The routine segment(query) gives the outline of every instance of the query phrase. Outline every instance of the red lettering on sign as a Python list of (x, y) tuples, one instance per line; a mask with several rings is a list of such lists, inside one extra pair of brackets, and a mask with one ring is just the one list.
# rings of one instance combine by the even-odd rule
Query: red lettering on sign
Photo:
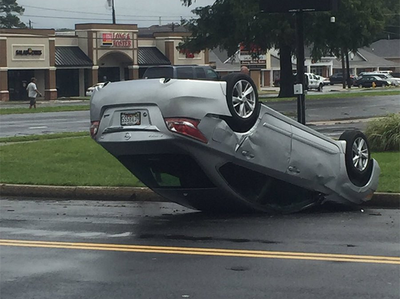
[(113, 44), (114, 47), (119, 47), (128, 48), (132, 47), (132, 41), (129, 33), (114, 33)]

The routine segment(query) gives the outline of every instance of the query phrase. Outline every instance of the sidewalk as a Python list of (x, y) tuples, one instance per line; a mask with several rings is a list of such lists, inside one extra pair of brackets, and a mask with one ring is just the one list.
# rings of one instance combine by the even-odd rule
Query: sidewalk
[[(169, 202), (146, 187), (107, 187), (67, 186), (46, 186), (28, 185), (6, 184), (0, 184), (0, 196), (16, 196), (24, 198), (27, 197), (37, 197), (43, 199), (85, 200), (108, 201), (134, 201), (157, 202)], [(390, 208), (400, 209), (400, 193), (388, 193), (376, 192), (372, 199), (361, 206), (362, 207)]]

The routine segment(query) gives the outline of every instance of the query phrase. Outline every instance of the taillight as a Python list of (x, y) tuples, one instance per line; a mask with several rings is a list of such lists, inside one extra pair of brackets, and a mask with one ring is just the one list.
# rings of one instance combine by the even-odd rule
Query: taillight
[(99, 125), (100, 122), (98, 121), (92, 121), (91, 123), (90, 130), (90, 134), (92, 138), (96, 138), (95, 137), (98, 131)]
[(179, 133), (180, 134), (197, 139), (205, 143), (209, 142), (208, 141), (198, 128), (199, 121), (198, 120), (183, 118), (166, 118), (165, 121), (168, 128), (171, 132)]

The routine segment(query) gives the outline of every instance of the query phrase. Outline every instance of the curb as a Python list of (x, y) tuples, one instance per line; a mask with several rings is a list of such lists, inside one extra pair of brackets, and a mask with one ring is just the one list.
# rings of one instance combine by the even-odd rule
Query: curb
[[(38, 197), (50, 199), (83, 200), (96, 200), (100, 201), (104, 200), (111, 201), (137, 201), (160, 202), (170, 202), (146, 187), (113, 187), (71, 186), (58, 186), (36, 185), (2, 184), (0, 186), (0, 196), (7, 196), (30, 197)], [(391, 193), (377, 192), (370, 201), (364, 203), (360, 206), (368, 207), (385, 208), (400, 208), (400, 193)]]
[(371, 200), (364, 203), (364, 204), (361, 205), (367, 207), (388, 208), (392, 208), (399, 209), (400, 207), (400, 193), (399, 193), (398, 193), (376, 192), (373, 196)]
[(165, 199), (155, 193), (147, 187), (102, 187), (76, 186), (59, 186), (37, 185), (2, 184), (0, 186), (0, 196), (7, 196), (32, 197), (40, 197), (49, 199), (53, 199), (86, 200), (128, 201), (150, 201), (159, 202), (166, 201)]

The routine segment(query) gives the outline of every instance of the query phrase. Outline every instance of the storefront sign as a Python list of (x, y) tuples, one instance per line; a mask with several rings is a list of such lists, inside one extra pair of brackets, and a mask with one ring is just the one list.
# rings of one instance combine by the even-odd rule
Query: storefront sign
[(132, 46), (132, 39), (130, 33), (116, 32), (112, 33), (102, 33), (102, 46), (110, 47), (127, 48), (131, 48)]
[(102, 36), (102, 46), (112, 46), (113, 42), (113, 34), (111, 33), (103, 33)]
[(31, 48), (29, 48), (25, 50), (16, 50), (15, 53), (16, 56), (20, 55), (23, 56), (31, 55), (32, 56), (38, 56), (42, 55), (42, 50), (34, 50)]
[(36, 60), (34, 61), (40, 60), (44, 60), (44, 55), (45, 49), (44, 45), (34, 45), (30, 46), (26, 45), (14, 45), (16, 44), (12, 45), (13, 55), (13, 60), (21, 60), (25, 61), (30, 60)]
[(246, 54), (248, 55), (242, 55), (242, 53), (239, 57), (241, 64), (260, 64), (265, 65), (266, 63), (266, 56), (267, 55), (263, 54), (257, 56)]

